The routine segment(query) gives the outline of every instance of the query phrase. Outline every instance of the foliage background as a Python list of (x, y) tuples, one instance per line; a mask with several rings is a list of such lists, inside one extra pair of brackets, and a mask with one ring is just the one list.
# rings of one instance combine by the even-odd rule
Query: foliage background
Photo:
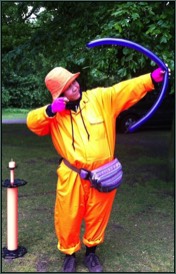
[(10, 1), (12, 2), (1, 1), (2, 9), (2, 107), (9, 107), (30, 108), (40, 106), (47, 103), (51, 100), (50, 95), (45, 86), (44, 79), (49, 70), (56, 66), (62, 66), (73, 72), (81, 71), (80, 82), (83, 89), (90, 88), (100, 85), (108, 86), (120, 81), (151, 71), (155, 64), (146, 57), (138, 52), (128, 48), (112, 46), (104, 46), (92, 49), (87, 49), (86, 44), (92, 40), (105, 37), (123, 38), (137, 42), (152, 51), (168, 64), (172, 71), (171, 86), (173, 92), (174, 62), (174, 27), (175, 1), (144, 1), (124, 2), (114, 1), (107, 2), (89, 1), (85, 2), (69, 1)]

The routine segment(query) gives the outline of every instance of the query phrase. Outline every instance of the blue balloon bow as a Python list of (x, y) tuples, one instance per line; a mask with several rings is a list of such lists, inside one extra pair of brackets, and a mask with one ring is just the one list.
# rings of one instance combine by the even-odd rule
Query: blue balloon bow
[(106, 44), (122, 46), (131, 48), (140, 52), (147, 56), (152, 60), (160, 67), (164, 70), (166, 71), (164, 76), (164, 80), (162, 86), (161, 91), (156, 101), (149, 111), (141, 118), (136, 122), (129, 127), (127, 131), (132, 132), (139, 127), (149, 119), (154, 113), (160, 105), (164, 97), (168, 84), (168, 69), (164, 62), (157, 56), (152, 52), (144, 47), (136, 43), (129, 40), (124, 39), (112, 38), (103, 38), (101, 39), (93, 40), (87, 44), (87, 47), (91, 48), (97, 46), (105, 45)]

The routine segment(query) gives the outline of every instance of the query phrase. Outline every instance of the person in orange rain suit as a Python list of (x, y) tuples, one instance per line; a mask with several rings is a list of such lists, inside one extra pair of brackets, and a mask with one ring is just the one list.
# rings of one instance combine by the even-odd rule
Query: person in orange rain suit
[[(115, 125), (117, 116), (122, 112), (139, 101), (148, 92), (154, 89), (154, 82), (162, 82), (164, 72), (159, 68), (150, 73), (129, 80), (123, 81), (111, 87), (99, 87), (82, 93), (77, 79), (80, 73), (73, 74), (64, 68), (60, 67), (56, 67), (49, 72), (45, 79), (45, 83), (52, 96), (52, 103), (37, 109), (29, 112), (27, 118), (27, 125), (31, 131), (40, 136), (50, 134), (55, 148), (59, 155), (70, 162), (70, 164), (78, 168), (84, 168), (88, 170), (92, 170), (101, 166), (113, 160), (115, 147), (116, 135)], [(55, 228), (58, 240), (58, 249), (62, 252), (66, 254), (63, 265), (63, 272), (75, 272), (76, 268), (76, 263), (75, 252), (81, 249), (80, 234), (80, 230), (83, 219), (85, 222), (85, 232), (83, 238), (83, 242), (86, 247), (86, 252), (84, 261), (90, 272), (102, 272), (103, 268), (98, 257), (95, 253), (96, 246), (103, 242), (105, 231), (110, 215), (113, 203), (117, 189), (110, 192), (100, 192), (91, 186), (89, 181), (81, 179), (78, 173), (69, 168), (62, 160), (57, 170), (58, 178), (55, 208)]]

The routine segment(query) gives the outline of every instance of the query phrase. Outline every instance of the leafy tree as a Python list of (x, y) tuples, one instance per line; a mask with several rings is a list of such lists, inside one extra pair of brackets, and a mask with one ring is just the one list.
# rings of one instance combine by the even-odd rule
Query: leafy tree
[(48, 71), (56, 66), (63, 66), (74, 72), (81, 71), (80, 81), (83, 88), (89, 88), (99, 85), (110, 85), (121, 80), (133, 77), (151, 70), (154, 65), (149, 59), (140, 53), (128, 48), (112, 46), (104, 46), (92, 49), (86, 48), (86, 43), (94, 39), (105, 37), (111, 37), (128, 39), (136, 42), (156, 53), (162, 59), (167, 62), (172, 71), (172, 75), (174, 75), (174, 16), (175, 2), (158, 1), (144, 2), (146, 1), (124, 2), (106, 2), (90, 1), (86, 2), (38, 1), (23, 1), (15, 2), (2, 2), (2, 68), (3, 106), (32, 107), (47, 103), (50, 98), (44, 84), (44, 78)]

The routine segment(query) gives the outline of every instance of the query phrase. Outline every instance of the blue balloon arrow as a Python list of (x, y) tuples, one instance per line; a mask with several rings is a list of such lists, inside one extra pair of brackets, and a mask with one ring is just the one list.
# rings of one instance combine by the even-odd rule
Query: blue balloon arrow
[(132, 132), (139, 127), (149, 119), (154, 113), (160, 105), (164, 97), (168, 84), (168, 69), (164, 62), (157, 56), (152, 52), (144, 47), (136, 43), (129, 40), (124, 39), (112, 38), (104, 38), (100, 39), (94, 40), (87, 44), (87, 47), (91, 48), (97, 46), (105, 45), (106, 44), (122, 46), (131, 48), (138, 51), (147, 56), (152, 60), (160, 67), (165, 71), (167, 71), (165, 73), (161, 91), (158, 98), (154, 104), (148, 112), (139, 120), (128, 128), (128, 131)]

